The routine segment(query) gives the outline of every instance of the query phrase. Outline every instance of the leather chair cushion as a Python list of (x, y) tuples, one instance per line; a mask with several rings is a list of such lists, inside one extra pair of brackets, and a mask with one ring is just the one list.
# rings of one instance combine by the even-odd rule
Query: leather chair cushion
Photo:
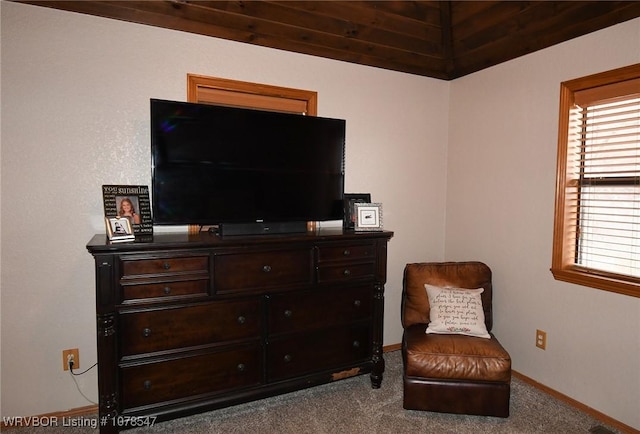
[(425, 334), (426, 324), (416, 324), (405, 329), (403, 342), (405, 353), (405, 376), (410, 377), (416, 377), (427, 379), (502, 382), (509, 383), (511, 376), (511, 359), (507, 352), (493, 335), (488, 339), (459, 335), (441, 335)]

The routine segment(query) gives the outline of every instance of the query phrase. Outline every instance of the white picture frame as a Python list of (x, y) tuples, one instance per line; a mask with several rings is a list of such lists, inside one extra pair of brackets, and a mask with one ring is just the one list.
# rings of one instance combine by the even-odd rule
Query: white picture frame
[(381, 231), (383, 227), (382, 204), (378, 203), (354, 203), (356, 218), (354, 227), (355, 231)]

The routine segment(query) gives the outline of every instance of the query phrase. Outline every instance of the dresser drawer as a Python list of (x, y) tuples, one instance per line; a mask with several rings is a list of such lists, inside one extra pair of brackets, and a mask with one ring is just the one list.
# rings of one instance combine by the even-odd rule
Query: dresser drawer
[(267, 364), (268, 380), (273, 381), (289, 378), (308, 373), (341, 368), (370, 358), (372, 353), (371, 344), (371, 330), (369, 326), (358, 326), (356, 327), (333, 328), (271, 341), (268, 346)]
[(158, 299), (159, 300), (171, 298), (186, 298), (200, 296), (207, 296), (209, 281), (208, 279), (181, 281), (169, 281), (158, 283), (146, 284), (130, 283), (122, 286), (122, 296), (124, 303), (136, 300)]
[(209, 270), (209, 256), (173, 256), (150, 258), (125, 257), (121, 259), (122, 279), (141, 277), (169, 275), (178, 275), (186, 273), (203, 273), (208, 274)]
[(349, 324), (353, 322), (370, 318), (372, 314), (373, 292), (371, 285), (352, 288), (334, 288), (327, 290), (316, 290), (283, 294), (270, 296), (269, 300), (268, 315), (269, 333), (273, 334), (297, 332), (322, 328), (339, 324)]
[(270, 288), (282, 286), (301, 285), (311, 284), (313, 280), (313, 254), (310, 248), (303, 249), (216, 255), (214, 259), (214, 289), (217, 294), (232, 291), (251, 290), (258, 288)]
[(332, 266), (322, 265), (318, 268), (318, 283), (331, 282), (346, 282), (351, 280), (364, 279), (373, 279), (375, 271), (374, 263), (347, 263), (349, 264), (330, 265)]
[(223, 343), (237, 340), (258, 339), (261, 325), (260, 299), (254, 300), (219, 302), (182, 307), (132, 311), (122, 311), (119, 316), (121, 355), (126, 356), (182, 348)]
[(360, 261), (365, 260), (373, 261), (376, 252), (375, 247), (375, 243), (369, 242), (362, 242), (360, 243), (354, 243), (334, 245), (320, 245), (318, 248), (318, 262), (346, 261)]
[(121, 402), (124, 409), (128, 409), (168, 401), (174, 401), (194, 396), (201, 396), (207, 394), (221, 394), (229, 390), (261, 384), (262, 367), (260, 346), (255, 345), (222, 352), (194, 355), (168, 360), (120, 367), (120, 375), (122, 387)]

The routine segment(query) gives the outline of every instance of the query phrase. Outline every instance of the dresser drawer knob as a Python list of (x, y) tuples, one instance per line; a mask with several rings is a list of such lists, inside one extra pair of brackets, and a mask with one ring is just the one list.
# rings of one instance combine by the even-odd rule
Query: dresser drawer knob
[(349, 269), (345, 269), (343, 272), (344, 277), (345, 276), (349, 276), (351, 275), (351, 271)]
[(293, 314), (294, 313), (290, 310), (288, 309), (284, 311), (284, 316), (287, 318), (291, 318)]
[(352, 345), (353, 345), (353, 348), (357, 348), (356, 349), (360, 347), (360, 342), (356, 340), (357, 341), (354, 341)]
[(349, 249), (345, 249), (343, 252), (343, 255), (346, 256), (350, 256), (351, 253)]
[(283, 359), (285, 363), (290, 363), (292, 360), (292, 356), (290, 354), (286, 354)]
[(238, 315), (237, 322), (239, 324), (245, 324), (246, 322), (246, 317), (245, 317), (241, 315), (239, 317)]
[(238, 373), (239, 372), (244, 372), (246, 368), (245, 364), (241, 363), (240, 362), (237, 366)]
[(162, 266), (164, 270), (169, 270), (171, 267), (170, 263), (166, 262), (164, 262)]
[(262, 271), (266, 273), (271, 272), (272, 268), (272, 267), (268, 265), (264, 265), (262, 268)]
[(355, 300), (353, 304), (355, 306), (353, 307), (359, 308), (361, 305), (361, 301), (359, 300)]
[(163, 289), (164, 294), (169, 295), (171, 292), (171, 288), (169, 286), (165, 286)]
[(149, 380), (145, 380), (143, 383), (143, 388), (146, 390), (150, 390), (151, 388), (151, 381)]
[(144, 328), (142, 333), (144, 337), (148, 337), (151, 336), (151, 329), (149, 328)]

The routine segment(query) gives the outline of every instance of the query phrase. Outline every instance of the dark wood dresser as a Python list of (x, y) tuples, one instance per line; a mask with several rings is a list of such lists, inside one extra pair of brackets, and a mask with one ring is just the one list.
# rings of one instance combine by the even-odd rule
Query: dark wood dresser
[(344, 232), (339, 229), (324, 229), (319, 231), (287, 236), (219, 237), (209, 234), (157, 234), (149, 242), (109, 243), (105, 235), (96, 235), (86, 246), (95, 259), (100, 432), (113, 432), (288, 392), (369, 372), (373, 388), (380, 387), (384, 369), (382, 342), (387, 246), (393, 232)]

